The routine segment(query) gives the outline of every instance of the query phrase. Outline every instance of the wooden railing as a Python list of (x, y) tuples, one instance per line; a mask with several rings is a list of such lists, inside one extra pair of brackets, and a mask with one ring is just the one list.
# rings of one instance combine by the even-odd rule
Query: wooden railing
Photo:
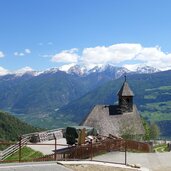
[(113, 140), (115, 139), (105, 139), (105, 140), (95, 143), (90, 142), (90, 144), (78, 146), (73, 146), (69, 148), (62, 151), (57, 151), (56, 153), (49, 155), (44, 156), (40, 158), (35, 159), (32, 161), (40, 161), (59, 160), (73, 160), (86, 159), (90, 158), (92, 161), (92, 159), (94, 156), (108, 152), (117, 151), (124, 152), (125, 154), (125, 161), (122, 163), (126, 165), (127, 157), (126, 155), (127, 151), (148, 152), (151, 152), (151, 146), (147, 143), (140, 142), (136, 141), (119, 139)]
[(44, 139), (49, 140), (54, 139), (54, 133), (57, 139), (61, 138), (62, 135), (63, 137), (63, 130), (65, 129), (61, 128), (57, 128), (59, 129), (55, 129), (44, 131), (31, 133), (22, 135), (22, 137), (24, 137), (31, 138), (33, 135), (38, 134), (43, 134), (47, 137)]
[[(106, 138), (97, 142), (93, 142), (91, 141), (87, 144), (82, 145), (78, 145), (69, 147), (65, 144), (57, 144), (57, 140), (55, 135), (54, 134), (55, 144), (46, 144), (42, 143), (36, 144), (38, 143), (32, 143), (32, 145), (53, 145), (55, 150), (54, 149), (54, 153), (50, 155), (46, 155), (40, 158), (36, 158), (31, 160), (32, 161), (40, 161), (61, 160), (73, 160), (88, 159), (88, 158), (92, 160), (94, 156), (108, 152), (117, 151), (126, 153), (125, 154), (125, 163), (123, 164), (126, 164), (127, 159), (126, 155), (127, 151), (144, 152), (151, 152), (151, 146), (147, 143), (140, 142), (136, 141), (120, 139), (108, 138)], [(1, 152), (0, 157), (1, 162), (10, 155), (19, 150), (19, 156), (18, 161), (21, 162), (21, 156), (22, 152), (21, 148), (28, 143), (30, 136), (25, 136), (24, 138), (20, 139), (20, 141)], [(62, 146), (61, 145), (65, 146), (65, 149), (61, 149), (57, 150), (58, 145)], [(4, 144), (5, 143), (0, 143), (0, 144)]]
[(0, 142), (0, 144), (6, 145), (10, 145), (9, 147), (2, 151), (0, 151), (0, 160), (2, 161), (4, 160), (11, 155), (17, 151), (28, 143), (32, 135), (36, 134), (45, 133), (47, 136), (47, 140), (50, 140), (56, 138), (61, 138), (63, 131), (63, 129), (62, 128), (58, 128), (60, 129), (46, 130), (48, 131), (38, 132), (27, 134), (22, 135), (21, 140), (21, 141), (14, 143), (4, 142)]
[(1, 143), (0, 144), (7, 145), (13, 144), (13, 145), (10, 146), (4, 150), (0, 152), (0, 160), (4, 160), (8, 157), (14, 153), (19, 150), (19, 149), (21, 145), (21, 148), (26, 145), (29, 139), (27, 138), (29, 137), (24, 137), (26, 138), (22, 138), (21, 141), (20, 141), (16, 143), (15, 144), (11, 143), (3, 143), (5, 142)]

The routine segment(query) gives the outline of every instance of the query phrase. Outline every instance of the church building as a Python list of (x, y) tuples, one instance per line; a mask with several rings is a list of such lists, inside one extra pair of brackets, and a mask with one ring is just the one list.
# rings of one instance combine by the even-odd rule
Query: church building
[(83, 126), (88, 126), (93, 127), (99, 130), (99, 134), (102, 135), (107, 136), (111, 134), (115, 136), (126, 138), (137, 139), (142, 139), (143, 136), (145, 132), (144, 129), (141, 118), (136, 106), (133, 101), (134, 94), (133, 92), (130, 88), (128, 84), (125, 75), (125, 80), (122, 86), (117, 95), (118, 95), (118, 104), (116, 105), (96, 105), (91, 112), (90, 112), (82, 123)]

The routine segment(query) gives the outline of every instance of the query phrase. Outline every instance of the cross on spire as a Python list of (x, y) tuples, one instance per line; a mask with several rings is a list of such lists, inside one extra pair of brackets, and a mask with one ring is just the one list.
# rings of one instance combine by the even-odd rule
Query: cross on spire
[(127, 78), (126, 77), (126, 72), (124, 76), (125, 78), (125, 83)]

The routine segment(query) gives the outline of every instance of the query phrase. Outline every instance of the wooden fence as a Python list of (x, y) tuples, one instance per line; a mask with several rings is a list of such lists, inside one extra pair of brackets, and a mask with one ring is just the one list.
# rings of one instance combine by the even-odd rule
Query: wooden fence
[[(103, 140), (96, 142), (92, 142), (91, 140), (89, 144), (71, 146), (69, 147), (65, 145), (63, 145), (67, 147), (66, 148), (58, 150), (57, 151), (57, 146), (62, 144), (57, 144), (57, 140), (55, 135), (54, 133), (55, 144), (39, 144), (42, 145), (53, 145), (54, 147), (54, 153), (50, 155), (46, 155), (42, 157), (33, 159), (30, 161), (42, 161), (63, 160), (73, 160), (88, 159), (88, 158), (92, 160), (94, 156), (108, 152), (117, 151), (126, 153), (125, 154), (125, 160), (123, 164), (126, 164), (127, 160), (127, 151), (147, 152), (151, 152), (151, 146), (147, 143), (140, 142), (129, 140), (106, 138)], [(19, 150), (19, 154), (18, 159), (17, 161), (22, 162), (21, 159), (22, 154), (22, 150), (21, 150), (24, 145), (29, 144), (29, 136), (27, 136), (23, 138), (16, 144), (11, 146), (2, 152), (1, 153), (1, 162), (10, 155), (16, 151)], [(33, 145), (38, 145), (37, 143), (35, 144), (30, 144)]]
[(12, 145), (10, 144), (12, 144), (13, 143), (4, 142), (0, 142), (0, 144), (6, 145), (11, 145), (11, 146), (9, 146), (9, 147), (4, 150), (0, 152), (0, 160), (4, 160), (8, 157), (14, 153), (27, 144), (28, 140), (28, 137), (24, 137), (26, 138), (22, 138), (21, 141), (18, 142)]
[(118, 139), (117, 140), (111, 139), (107, 139), (100, 142), (94, 143), (90, 142), (90, 144), (78, 146), (73, 146), (68, 148), (68, 149), (57, 151), (53, 154), (44, 156), (40, 158), (35, 159), (32, 161), (40, 161), (59, 160), (75, 160), (86, 159), (90, 158), (92, 161), (92, 159), (94, 156), (108, 152), (117, 151), (124, 152), (124, 154), (125, 157), (123, 165), (127, 163), (127, 151), (147, 152), (151, 152), (151, 147), (149, 144), (135, 141)]
[(57, 139), (62, 137), (63, 135), (63, 129), (59, 128), (61, 129), (56, 129), (40, 132), (38, 132), (27, 134), (22, 135), (21, 140), (20, 142), (20, 139), (17, 143), (1, 142), (0, 143), (0, 144), (5, 145), (10, 145), (9, 147), (2, 151), (0, 151), (0, 161), (2, 161), (6, 159), (8, 157), (13, 154), (28, 143), (29, 142), (31, 137), (36, 134), (40, 134), (42, 136), (46, 136), (45, 138), (43, 137), (45, 140), (51, 140), (57, 138)]

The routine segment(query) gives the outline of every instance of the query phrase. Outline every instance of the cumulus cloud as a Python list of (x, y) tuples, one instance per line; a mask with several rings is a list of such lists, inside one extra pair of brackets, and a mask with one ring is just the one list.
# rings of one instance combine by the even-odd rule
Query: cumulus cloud
[(74, 63), (80, 62), (86, 65), (109, 64), (107, 63), (112, 64), (117, 66), (124, 66), (128, 68), (129, 69), (133, 70), (138, 66), (141, 64), (155, 67), (159, 69), (164, 70), (171, 69), (171, 53), (166, 53), (162, 51), (160, 47), (156, 46), (152, 47), (144, 47), (140, 44), (135, 44), (123, 43), (121, 44), (116, 44), (109, 46), (101, 46), (86, 48), (83, 49), (81, 55), (78, 55), (78, 49), (75, 49), (65, 50), (55, 55), (51, 58), (51, 61), (55, 62)]
[(3, 52), (1, 50), (0, 52), (0, 58), (3, 58), (5, 56)]
[(114, 45), (106, 47), (104, 46), (100, 46), (92, 48), (86, 48), (83, 50), (82, 57), (84, 62), (87, 63), (92, 63), (96, 64), (109, 63), (115, 64), (115, 65), (119, 63), (127, 60), (131, 60), (141, 49), (142, 48), (140, 44), (114, 44)]
[(59, 53), (54, 55), (51, 59), (52, 62), (56, 62), (67, 63), (77, 63), (80, 56), (77, 54), (78, 49), (74, 48), (73, 49), (67, 50), (65, 50)]
[(10, 72), (8, 70), (2, 67), (0, 67), (0, 74), (1, 76), (4, 75), (8, 74)]

